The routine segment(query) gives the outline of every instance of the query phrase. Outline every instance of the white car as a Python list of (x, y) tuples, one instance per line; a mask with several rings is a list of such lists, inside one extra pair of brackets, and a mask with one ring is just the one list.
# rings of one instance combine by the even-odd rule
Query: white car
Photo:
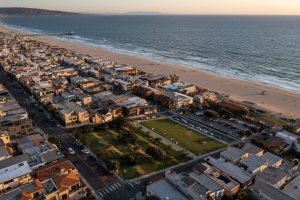
[(75, 154), (75, 151), (70, 147), (69, 146), (68, 150), (71, 155)]
[(86, 149), (82, 149), (81, 152), (85, 154), (89, 154), (89, 151)]

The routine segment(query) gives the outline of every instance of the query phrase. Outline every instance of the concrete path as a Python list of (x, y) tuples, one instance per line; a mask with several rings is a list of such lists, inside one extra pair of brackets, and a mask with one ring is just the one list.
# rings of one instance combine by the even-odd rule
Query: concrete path
[(178, 151), (182, 151), (186, 153), (187, 153), (188, 156), (192, 158), (195, 158), (196, 156), (195, 154), (178, 145), (175, 143), (164, 137), (152, 130), (146, 127), (141, 124), (137, 123), (134, 123), (136, 126), (141, 127), (144, 132), (149, 132), (151, 137), (156, 138), (160, 138), (162, 142), (168, 145), (172, 146), (172, 148)]

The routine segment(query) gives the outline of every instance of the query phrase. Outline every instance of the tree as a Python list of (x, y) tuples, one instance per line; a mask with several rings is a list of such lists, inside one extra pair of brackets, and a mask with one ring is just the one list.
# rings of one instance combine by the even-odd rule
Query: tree
[(154, 144), (156, 144), (160, 143), (162, 139), (160, 138), (155, 138), (154, 140)]
[(179, 80), (179, 76), (175, 74), (171, 75), (173, 74), (170, 75), (171, 82), (177, 82)]
[(86, 140), (87, 134), (81, 133), (83, 132), (76, 131), (74, 135), (76, 139), (81, 140), (79, 141), (85, 142)]
[(59, 143), (59, 139), (56, 137), (49, 137), (48, 140), (50, 143), (57, 144)]
[(296, 127), (290, 124), (286, 124), (285, 126), (284, 124), (284, 128), (288, 131), (293, 132), (296, 130)]
[(243, 200), (250, 200), (251, 198), (251, 190), (249, 189), (242, 189), (244, 190), (240, 190), (235, 196), (234, 194), (234, 199)]
[(234, 115), (232, 112), (227, 109), (223, 108), (219, 108), (221, 109), (218, 109), (219, 114), (224, 116), (224, 117), (228, 119), (229, 118), (233, 117)]
[(204, 116), (210, 119), (216, 119), (220, 117), (219, 113), (216, 112), (211, 110), (207, 110), (204, 112)]
[(96, 154), (97, 155), (99, 159), (104, 160), (105, 160), (109, 159), (110, 155), (110, 153), (105, 149), (101, 149), (97, 151)]
[(126, 132), (123, 132), (120, 138), (122, 141), (128, 144), (135, 144), (137, 141), (137, 135), (129, 131), (124, 131)]
[(113, 171), (118, 172), (118, 171), (120, 168), (120, 164), (118, 160), (112, 160), (108, 162), (107, 165), (108, 169), (111, 171)]
[(134, 156), (126, 154), (124, 155), (120, 158), (120, 160), (121, 164), (126, 165), (132, 165), (130, 166), (136, 165), (136, 161), (134, 157)]
[(120, 129), (124, 127), (129, 124), (129, 122), (127, 118), (122, 116), (119, 116), (115, 119), (111, 122), (111, 123), (114, 128), (118, 128)]
[(233, 113), (239, 116), (248, 115), (249, 113), (249, 111), (244, 109), (238, 109), (240, 110), (236, 110), (232, 111), (235, 112)]
[(149, 156), (153, 157), (153, 159), (158, 161), (162, 161), (164, 157), (164, 153), (159, 149), (155, 147), (148, 147), (146, 150), (146, 154), (151, 155)]

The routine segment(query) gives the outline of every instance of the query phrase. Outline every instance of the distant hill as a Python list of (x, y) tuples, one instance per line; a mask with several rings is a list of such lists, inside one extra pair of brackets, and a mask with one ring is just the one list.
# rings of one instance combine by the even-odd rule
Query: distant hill
[(60, 11), (49, 10), (32, 8), (14, 7), (10, 7), (8, 8), (0, 8), (0, 15), (5, 16), (37, 16), (54, 15), (76, 15), (79, 13), (76, 13)]
[(124, 14), (133, 15), (160, 15), (163, 13), (157, 12), (147, 12), (140, 11), (136, 12), (128, 12)]

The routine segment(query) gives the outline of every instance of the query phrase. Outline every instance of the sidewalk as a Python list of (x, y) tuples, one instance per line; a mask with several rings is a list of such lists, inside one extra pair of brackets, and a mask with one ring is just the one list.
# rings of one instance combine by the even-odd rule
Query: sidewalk
[(182, 166), (187, 165), (194, 162), (198, 162), (202, 159), (209, 156), (225, 150), (226, 149), (228, 148), (226, 146), (225, 148), (219, 149), (215, 151), (199, 156), (198, 156), (191, 160), (187, 162), (178, 164), (179, 165), (175, 165), (165, 169), (163, 169), (159, 171), (153, 172), (149, 174), (143, 175), (145, 176), (138, 177), (134, 179), (129, 180), (132, 182), (136, 181), (140, 181), (141, 180), (155, 175), (166, 171), (169, 171)]

